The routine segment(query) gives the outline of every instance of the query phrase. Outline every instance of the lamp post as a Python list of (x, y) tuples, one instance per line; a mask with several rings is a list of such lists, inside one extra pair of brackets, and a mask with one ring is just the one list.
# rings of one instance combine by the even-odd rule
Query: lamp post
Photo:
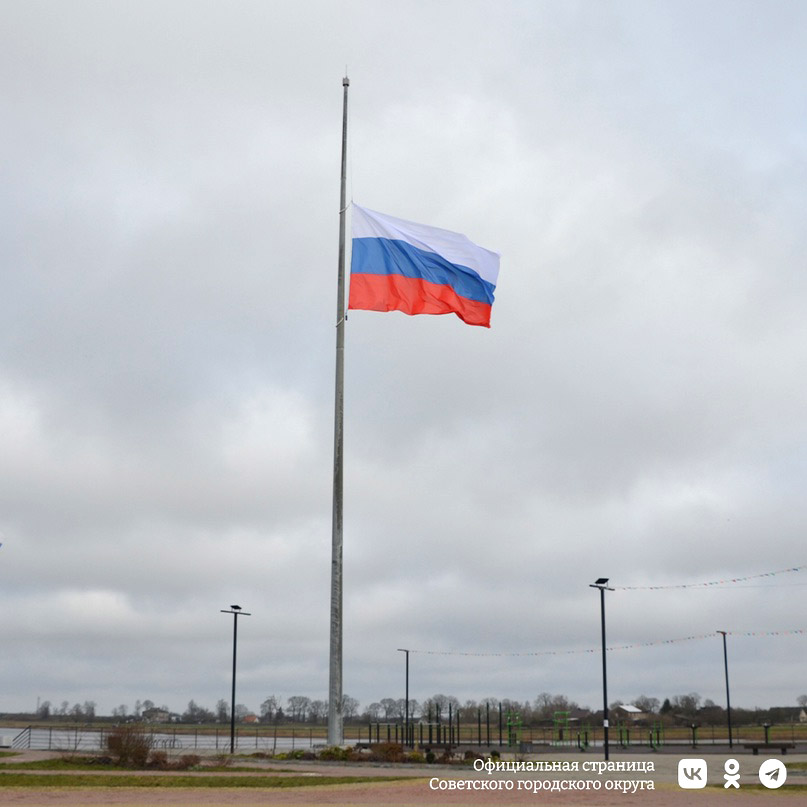
[(231, 704), (231, 722), (230, 745), (230, 753), (233, 754), (235, 749), (235, 717), (236, 695), (236, 665), (237, 643), (237, 621), (239, 616), (248, 616), (252, 614), (242, 611), (241, 606), (237, 605), (231, 605), (229, 610), (221, 610), (222, 613), (232, 613), (234, 617), (233, 644), (232, 679)]
[(405, 723), (404, 746), (409, 745), (409, 653), (409, 649), (398, 648), (398, 652), (405, 652)]
[(602, 657), (603, 683), (603, 720), (604, 742), (604, 759), (609, 760), (609, 719), (607, 689), (606, 639), (605, 614), (605, 590), (615, 590), (606, 586), (610, 578), (599, 578), (589, 586), (600, 590), (601, 610)]
[(723, 644), (724, 663), (726, 690), (727, 712), (727, 717), (729, 741), (729, 747), (733, 748), (730, 700), (729, 685), (729, 681), (727, 657), (727, 645), (726, 640), (727, 632), (718, 629), (717, 633), (722, 634)]

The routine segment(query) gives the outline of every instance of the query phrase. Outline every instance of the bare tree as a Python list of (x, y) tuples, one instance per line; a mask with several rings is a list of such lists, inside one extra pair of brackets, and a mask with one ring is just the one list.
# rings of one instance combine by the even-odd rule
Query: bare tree
[(364, 713), (366, 718), (371, 721), (378, 721), (382, 708), (381, 704), (377, 702), (371, 702), (366, 708)]
[(537, 697), (534, 703), (534, 707), (535, 716), (542, 720), (550, 720), (554, 718), (555, 712), (571, 711), (577, 708), (577, 704), (568, 700), (565, 695), (552, 695), (543, 691)]
[(292, 722), (299, 721), (305, 721), (306, 715), (310, 705), (310, 699), (305, 696), (293, 696), (288, 699), (287, 708), (291, 715)]
[(344, 720), (351, 720), (355, 718), (358, 713), (359, 707), (360, 705), (358, 700), (348, 695), (343, 694), (342, 699), (342, 714)]
[(322, 700), (310, 700), (308, 715), (311, 722), (316, 723), (321, 722), (327, 714), (328, 708), (327, 702)]
[(474, 699), (467, 699), (461, 708), (461, 712), (462, 719), (466, 721), (475, 720), (477, 716), (479, 705)]
[(181, 719), (183, 722), (194, 723), (198, 724), (212, 722), (215, 720), (215, 715), (209, 710), (196, 704), (194, 700), (190, 700), (188, 704), (186, 711), (182, 714)]
[(674, 711), (681, 714), (689, 716), (693, 716), (697, 711), (700, 703), (701, 697), (698, 693), (693, 692), (686, 695), (675, 696), (672, 700), (672, 706)]
[(230, 717), (230, 707), (227, 701), (223, 699), (219, 699), (217, 702), (215, 712), (217, 722), (225, 723), (229, 721)]
[(279, 704), (277, 697), (274, 695), (269, 696), (262, 702), (260, 707), (261, 719), (265, 722), (271, 721), (276, 716)]
[(436, 694), (429, 700), (435, 709), (439, 708), (442, 717), (448, 715), (449, 707), (450, 705), (454, 712), (460, 707), (459, 700), (454, 696), (447, 696), (443, 694)]
[(384, 698), (379, 702), (384, 713), (384, 719), (388, 721), (399, 716), (398, 711), (398, 703), (395, 699), (389, 698)]
[(643, 712), (649, 714), (654, 714), (658, 712), (660, 706), (660, 702), (658, 698), (645, 696), (646, 695), (641, 695), (634, 700), (634, 705)]

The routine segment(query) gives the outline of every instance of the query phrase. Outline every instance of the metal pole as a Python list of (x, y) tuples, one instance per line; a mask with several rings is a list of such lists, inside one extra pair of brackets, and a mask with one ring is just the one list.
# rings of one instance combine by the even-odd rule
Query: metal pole
[(607, 661), (606, 638), (605, 605), (605, 590), (614, 590), (607, 585), (609, 578), (599, 578), (590, 587), (599, 588), (601, 597), (601, 625), (602, 647), (602, 666), (603, 688), (603, 733), (604, 759), (609, 760), (609, 718), (607, 688)]
[(348, 96), (349, 78), (343, 77), (343, 111), (339, 232), (338, 281), (336, 323), (336, 368), (335, 391), (333, 492), (332, 527), (331, 592), (329, 682), (328, 740), (329, 746), (341, 746), (343, 741), (342, 700), (342, 583), (343, 507), (343, 431), (344, 409), (344, 336), (345, 280), (345, 236)]
[(234, 613), (233, 650), (232, 681), (231, 704), (231, 717), (230, 740), (230, 753), (233, 754), (235, 749), (235, 716), (236, 694), (236, 665), (237, 643), (237, 626), (238, 612)]
[(733, 748), (731, 713), (729, 687), (729, 681), (727, 657), (727, 649), (726, 638), (727, 632), (718, 630), (717, 632), (722, 634), (723, 644), (726, 689), (727, 707), (727, 717), (729, 741), (729, 747)]
[(404, 745), (409, 745), (409, 654), (410, 650), (398, 648), (398, 652), (405, 652), (405, 736)]
[(604, 741), (604, 759), (609, 760), (609, 718), (607, 692), (607, 673), (606, 650), (605, 598), (605, 591), (602, 587), (600, 590), (601, 598), (601, 621), (602, 643), (603, 692), (603, 719)]
[(236, 605), (232, 605), (229, 610), (222, 610), (221, 613), (232, 613), (234, 617), (233, 644), (232, 679), (231, 700), (230, 754), (233, 754), (235, 749), (235, 716), (236, 694), (236, 668), (237, 646), (237, 620), (239, 615), (248, 616), (252, 614), (242, 611), (240, 606)]

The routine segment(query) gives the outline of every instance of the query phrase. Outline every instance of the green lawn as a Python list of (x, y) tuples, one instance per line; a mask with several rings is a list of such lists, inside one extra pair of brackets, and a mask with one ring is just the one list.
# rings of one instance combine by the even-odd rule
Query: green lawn
[(91, 773), (81, 774), (56, 774), (44, 776), (32, 773), (0, 772), (0, 787), (66, 788), (85, 788), (89, 787), (118, 788), (132, 787), (144, 788), (287, 788), (360, 783), (398, 781), (407, 777), (366, 777), (356, 776), (334, 777), (290, 776), (286, 777), (258, 774), (251, 776), (234, 776), (230, 775), (200, 776), (191, 774), (146, 776), (134, 774), (108, 775)]

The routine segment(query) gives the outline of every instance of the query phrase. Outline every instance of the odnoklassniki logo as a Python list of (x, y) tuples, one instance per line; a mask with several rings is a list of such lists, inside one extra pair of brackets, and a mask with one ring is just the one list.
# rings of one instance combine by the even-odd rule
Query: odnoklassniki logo
[(705, 759), (681, 759), (678, 764), (678, 783), (681, 788), (686, 789), (701, 789), (706, 787), (707, 781), (707, 768)]

